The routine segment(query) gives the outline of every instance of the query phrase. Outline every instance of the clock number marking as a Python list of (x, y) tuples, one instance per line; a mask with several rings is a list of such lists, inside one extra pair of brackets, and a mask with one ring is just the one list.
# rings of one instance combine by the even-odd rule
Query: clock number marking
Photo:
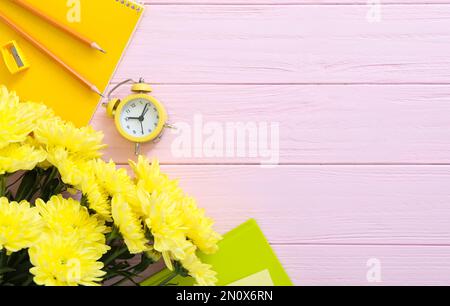
[(142, 138), (148, 136), (157, 129), (160, 120), (160, 116), (157, 108), (152, 102), (145, 99), (135, 99), (124, 105), (122, 115), (122, 120), (121, 120), (124, 131), (131, 136)]

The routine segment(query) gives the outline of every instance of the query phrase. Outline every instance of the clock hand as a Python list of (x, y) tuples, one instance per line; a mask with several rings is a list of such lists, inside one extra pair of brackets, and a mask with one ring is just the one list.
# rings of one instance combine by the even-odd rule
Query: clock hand
[(140, 121), (141, 128), (142, 134), (143, 135), (144, 135), (143, 122), (144, 121)]
[(141, 118), (143, 118), (145, 115), (147, 111), (149, 104), (146, 104), (140, 117)]
[(141, 117), (128, 117), (125, 119), (129, 119), (140, 120)]
[[(143, 114), (143, 118), (149, 110), (149, 109), (148, 107), (145, 111), (145, 113)], [(147, 103), (147, 105), (148, 105), (148, 104)]]

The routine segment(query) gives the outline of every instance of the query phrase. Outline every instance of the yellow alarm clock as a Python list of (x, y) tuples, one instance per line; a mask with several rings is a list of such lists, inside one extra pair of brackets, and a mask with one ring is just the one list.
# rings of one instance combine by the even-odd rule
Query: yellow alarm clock
[[(109, 116), (114, 117), (116, 127), (120, 134), (126, 139), (136, 143), (135, 150), (135, 155), (139, 154), (141, 144), (152, 141), (157, 142), (162, 136), (163, 132), (166, 127), (171, 127), (167, 123), (168, 117), (167, 113), (163, 105), (153, 97), (148, 94), (152, 92), (151, 86), (145, 83), (142, 77), (137, 83), (131, 79), (126, 80), (116, 85), (108, 94), (108, 102), (103, 104)], [(132, 94), (123, 99), (115, 98), (111, 98), (112, 93), (120, 87), (128, 83), (133, 83), (131, 88)]]

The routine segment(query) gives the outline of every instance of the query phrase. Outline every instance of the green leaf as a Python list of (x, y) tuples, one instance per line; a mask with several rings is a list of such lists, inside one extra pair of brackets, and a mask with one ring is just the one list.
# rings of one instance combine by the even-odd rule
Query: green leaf
[(7, 273), (17, 271), (13, 268), (7, 267), (3, 267), (5, 268), (0, 268), (0, 275)]
[(20, 285), (24, 286), (28, 286), (32, 284), (33, 283), (33, 279), (34, 277), (35, 276), (31, 275)]
[(11, 191), (9, 190), (7, 191), (6, 192), (5, 197), (7, 197), (9, 201), (13, 201), (15, 200), (13, 195)]
[(19, 266), (18, 269), (20, 269), (24, 264), (28, 264), (29, 262), (28, 250), (20, 250), (22, 251), (12, 253), (9, 258), (8, 265), (8, 266), (13, 267)]
[(35, 188), (33, 187), (36, 185), (37, 181), (38, 175), (37, 171), (33, 170), (31, 170), (26, 173), (22, 179), (21, 183), (16, 193), (15, 200), (17, 201), (21, 201), (29, 198), (30, 196), (33, 192)]
[(19, 285), (25, 281), (25, 280), (29, 278), (31, 274), (27, 273), (28, 272), (24, 272), (22, 273), (14, 275), (14, 274), (10, 277), (8, 274), (8, 282), (11, 283)]
[(60, 183), (59, 179), (58, 178), (54, 178), (47, 184), (45, 186), (42, 192), (41, 196), (42, 200), (46, 202), (54, 195), (57, 195), (61, 192), (58, 192)]
[(51, 167), (45, 171), (45, 178), (43, 181), (41, 188), (41, 192), (40, 196), (42, 200), (47, 201), (54, 195), (58, 195), (65, 190), (67, 190), (67, 186), (61, 179), (58, 171), (56, 167)]

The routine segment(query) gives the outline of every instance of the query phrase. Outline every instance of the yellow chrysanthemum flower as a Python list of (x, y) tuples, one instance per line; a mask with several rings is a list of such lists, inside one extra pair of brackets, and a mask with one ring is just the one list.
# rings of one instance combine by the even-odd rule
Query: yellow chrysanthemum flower
[(129, 163), (135, 174), (137, 180), (143, 180), (149, 178), (147, 177), (152, 177), (157, 178), (161, 175), (160, 171), (159, 166), (156, 161), (153, 164), (149, 162), (149, 160), (145, 157), (141, 155), (138, 156), (138, 161), (137, 163), (132, 160), (129, 160)]
[[(79, 128), (58, 118), (45, 105), (31, 102), (20, 102), (17, 96), (0, 86), (0, 190), (5, 192), (7, 174), (39, 167), (46, 169), (52, 166), (57, 168), (62, 180), (73, 193), (83, 192), (82, 203), (73, 199), (65, 199), (61, 196), (54, 196), (47, 202), (38, 199), (34, 208), (27, 202), (10, 202), (5, 198), (0, 198), (0, 250), (5, 249), (8, 253), (27, 248), (33, 268), (29, 270), (34, 276), (35, 283), (41, 285), (98, 285), (105, 274), (101, 258), (110, 248), (106, 243), (105, 235), (110, 229), (105, 224), (117, 227), (131, 254), (143, 253), (155, 260), (162, 257), (171, 270), (173, 262), (181, 263), (200, 285), (213, 285), (217, 280), (210, 266), (201, 262), (196, 254), (197, 250), (213, 254), (217, 249), (217, 243), (221, 238), (212, 228), (213, 223), (196, 204), (195, 200), (185, 194), (176, 181), (161, 172), (157, 161), (151, 162), (141, 155), (137, 162), (129, 162), (136, 175), (136, 180), (130, 178), (125, 169), (118, 169), (114, 162), (105, 162), (99, 159), (101, 155), (103, 134), (90, 127)], [(51, 187), (52, 181), (39, 178), (38, 182), (46, 182), (46, 187)], [(150, 232), (152, 236), (152, 246), (147, 236)], [(56, 171), (47, 177), (52, 178)]]
[(23, 142), (34, 129), (37, 120), (45, 114), (50, 112), (43, 104), (31, 103), (20, 103), (19, 99), (15, 93), (9, 93), (5, 86), (0, 86), (0, 148), (3, 148), (12, 143), (16, 143)]
[(20, 170), (31, 170), (35, 168), (37, 164), (45, 160), (47, 156), (46, 152), (42, 149), (38, 149), (26, 143), (12, 143), (0, 149), (0, 175), (7, 173), (13, 173)]
[(96, 158), (101, 156), (100, 150), (106, 146), (102, 142), (104, 133), (95, 131), (91, 126), (89, 126), (78, 128), (71, 123), (62, 121), (62, 119), (54, 117), (53, 119), (40, 122), (34, 132), (34, 137), (41, 143), (49, 147), (57, 147), (66, 149), (69, 153), (85, 159), (89, 159)]
[(93, 175), (87, 175), (81, 184), (78, 188), (82, 191), (83, 194), (87, 196), (89, 208), (93, 210), (102, 218), (107, 221), (112, 221), (111, 212), (111, 205), (109, 197), (105, 190), (99, 185)]
[(99, 185), (95, 174), (92, 170), (92, 161), (79, 158), (77, 158), (69, 153), (66, 148), (58, 147), (48, 148), (48, 162), (55, 166), (58, 170), (64, 183), (75, 187), (80, 190), (83, 194), (87, 196), (90, 208), (97, 212), (102, 218), (108, 221), (111, 221), (111, 208), (107, 192)]
[(146, 157), (142, 156), (138, 156), (138, 162), (136, 163), (130, 160), (129, 163), (135, 174), (136, 178), (140, 185), (144, 187), (150, 194), (156, 192), (160, 194), (165, 193), (170, 194), (171, 198), (175, 200), (183, 198), (183, 193), (181, 189), (180, 189), (176, 180), (170, 180), (166, 174), (161, 173), (159, 164), (157, 160), (154, 160), (151, 164)]
[(198, 285), (203, 286), (211, 286), (215, 285), (217, 281), (216, 272), (212, 270), (212, 266), (201, 262), (197, 256), (195, 252), (196, 250), (195, 246), (191, 246), (190, 248), (186, 250), (186, 254), (185, 258), (180, 261), (184, 268), (188, 271), (189, 275), (193, 277)]
[(131, 179), (124, 168), (117, 169), (116, 164), (112, 161), (106, 162), (100, 159), (98, 159), (91, 162), (90, 165), (92, 166), (91, 170), (96, 174), (98, 181), (105, 190), (111, 195), (121, 194), (125, 194), (133, 190), (133, 183)]
[(112, 197), (120, 194), (132, 208), (134, 212), (140, 216), (142, 215), (141, 205), (138, 203), (136, 186), (124, 168), (118, 169), (116, 165), (113, 161), (106, 162), (100, 159), (89, 161), (89, 168), (95, 175), (97, 183)]
[(104, 220), (108, 221), (112, 221), (111, 210), (110, 197), (106, 190), (102, 187), (93, 171), (93, 165), (94, 161), (90, 161), (86, 162), (79, 162), (77, 166), (82, 176), (81, 184), (75, 185), (83, 194), (87, 196), (89, 208), (97, 212)]
[(154, 192), (151, 196), (145, 191), (141, 189), (137, 191), (139, 198), (143, 206), (143, 211), (146, 216), (145, 223), (150, 230), (154, 238), (154, 249), (162, 253), (167, 266), (171, 269), (171, 262), (167, 256), (167, 254), (171, 254), (177, 260), (184, 258), (186, 249), (192, 245), (186, 238), (186, 228), (183, 223), (182, 212), (177, 207), (175, 203), (171, 201), (167, 195), (158, 195)]
[(47, 161), (57, 168), (59, 172), (64, 183), (76, 186), (80, 185), (85, 178), (86, 174), (80, 169), (80, 165), (83, 161), (79, 159), (75, 159), (74, 157), (70, 156), (69, 152), (65, 149), (61, 147), (52, 147), (48, 148)]
[(4, 197), (0, 199), (0, 250), (4, 248), (10, 252), (16, 252), (22, 249), (27, 248), (37, 241), (42, 231), (43, 222), (36, 207), (30, 207), (29, 203), (25, 201), (19, 203), (15, 202), (10, 202)]
[[(150, 165), (148, 160), (140, 156), (137, 163), (129, 162), (135, 172), (138, 180), (138, 195), (144, 212), (146, 224), (151, 231), (155, 238), (155, 249), (165, 254), (164, 252), (170, 252), (177, 259), (183, 258), (186, 247), (186, 240), (191, 239), (199, 249), (207, 254), (211, 254), (217, 251), (217, 243), (222, 237), (212, 229), (213, 221), (205, 216), (204, 211), (198, 208), (194, 199), (186, 196), (178, 185), (176, 181), (170, 180), (166, 175), (161, 174), (158, 163), (155, 161)], [(166, 263), (170, 264), (167, 259)]]
[(122, 195), (117, 195), (112, 198), (111, 206), (112, 208), (112, 214), (115, 225), (118, 227), (121, 234), (131, 254), (135, 254), (144, 252), (149, 249), (148, 244), (143, 227), (142, 222)]
[(214, 254), (218, 249), (217, 243), (223, 238), (220, 235), (212, 229), (214, 223), (212, 219), (206, 217), (203, 209), (199, 209), (194, 198), (189, 197), (185, 197), (180, 206), (182, 213), (183, 222), (187, 228), (187, 235), (201, 251), (207, 254)]
[(155, 262), (159, 261), (161, 258), (162, 254), (154, 249), (153, 246), (149, 246), (149, 248), (145, 253), (147, 257), (151, 259)]
[(34, 267), (29, 270), (34, 276), (34, 282), (39, 285), (54, 286), (74, 286), (79, 285), (94, 286), (99, 284), (106, 273), (100, 269), (104, 268), (104, 264), (98, 260), (102, 257), (104, 249), (99, 247), (87, 247), (82, 238), (74, 234), (68, 236), (59, 234), (52, 232), (45, 232), (36, 244), (32, 246), (29, 250), (30, 261)]
[(100, 220), (95, 216), (90, 216), (86, 207), (80, 205), (80, 203), (71, 198), (65, 199), (61, 195), (57, 196), (54, 196), (46, 203), (40, 199), (36, 200), (36, 205), (45, 223), (45, 229), (63, 236), (69, 236), (74, 233), (78, 236), (83, 238), (83, 242), (87, 247), (91, 247), (94, 243), (99, 250), (103, 249), (103, 253), (106, 253), (110, 248), (105, 245), (105, 234), (107, 230), (104, 221)]

